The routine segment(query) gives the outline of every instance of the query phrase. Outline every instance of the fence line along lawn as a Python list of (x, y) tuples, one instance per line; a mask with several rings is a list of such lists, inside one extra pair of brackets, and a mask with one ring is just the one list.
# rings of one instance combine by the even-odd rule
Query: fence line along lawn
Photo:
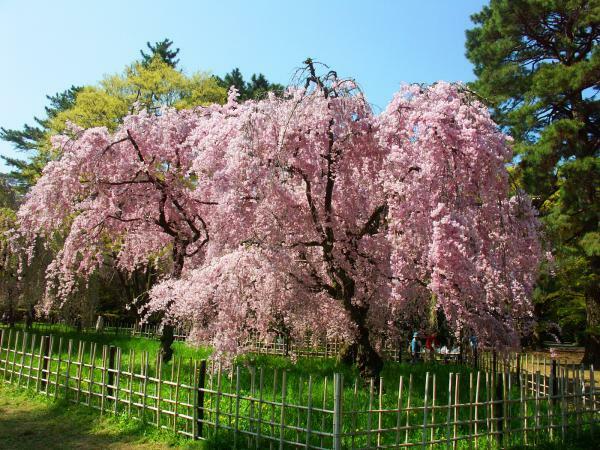
[(242, 357), (231, 372), (211, 363), (198, 371), (198, 361), (176, 355), (170, 364), (160, 364), (159, 355), (140, 350), (138, 345), (149, 346), (156, 342), (128, 338), (132, 345), (127, 352), (107, 345), (102, 335), (95, 335), (102, 342), (74, 341), (68, 334), (53, 335), (49, 338), (16, 330), (4, 329), (0, 335), (0, 377), (6, 382), (28, 387), (59, 399), (64, 399), (119, 416), (125, 415), (187, 436), (209, 439), (209, 445), (262, 447), (271, 444), (292, 448), (300, 444), (315, 447), (390, 448), (401, 444), (431, 447), (439, 444), (461, 449), (481, 445), (496, 448), (499, 435), (506, 445), (539, 443), (552, 437), (568, 440), (575, 429), (577, 436), (598, 419), (594, 384), (585, 387), (580, 378), (561, 377), (552, 401), (543, 387), (555, 384), (543, 380), (539, 374), (479, 372), (457, 365), (387, 363), (378, 384), (366, 384), (358, 378), (355, 370), (330, 359), (299, 358), (296, 364), (285, 358), (263, 355)]
[(150, 426), (120, 417), (105, 416), (101, 417), (96, 411), (80, 406), (69, 404), (63, 401), (56, 401), (1, 383), (0, 388), (0, 448), (8, 450), (55, 449), (114, 449), (159, 450), (171, 448), (196, 449), (205, 449), (202, 442), (191, 442), (178, 436), (160, 431)]

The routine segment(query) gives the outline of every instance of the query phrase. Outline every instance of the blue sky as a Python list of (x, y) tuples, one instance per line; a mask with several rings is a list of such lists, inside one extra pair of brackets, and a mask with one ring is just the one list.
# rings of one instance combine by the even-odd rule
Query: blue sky
[[(464, 55), (465, 30), (472, 26), (468, 17), (488, 2), (479, 0), (381, 0), (377, 1), (307, 0), (290, 2), (262, 0), (246, 1), (112, 1), (48, 1), (0, 0), (0, 40), (3, 58), (0, 75), (0, 127), (17, 128), (31, 122), (34, 115), (42, 116), (47, 94), (53, 94), (74, 85), (95, 84), (106, 74), (118, 72), (138, 57), (147, 40), (153, 42), (169, 37), (180, 50), (180, 65), (187, 73), (201, 70), (221, 75), (238, 66), (247, 79), (253, 72), (262, 72), (272, 81), (287, 84), (298, 66), (309, 56), (327, 64), (341, 75), (355, 77), (377, 111), (384, 107), (402, 82), (469, 81), (473, 79), (472, 67)], [(0, 154), (15, 155), (10, 145), (0, 140)]]

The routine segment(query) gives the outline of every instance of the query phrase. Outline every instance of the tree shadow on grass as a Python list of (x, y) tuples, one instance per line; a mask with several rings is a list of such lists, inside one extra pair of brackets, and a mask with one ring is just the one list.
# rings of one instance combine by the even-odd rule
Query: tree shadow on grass
[(96, 412), (83, 407), (70, 404), (64, 401), (47, 402), (32, 398), (20, 393), (15, 394), (0, 390), (0, 448), (8, 450), (57, 449), (118, 449), (123, 448), (148, 449), (163, 449), (171, 446), (160, 442), (148, 442), (145, 436), (153, 432), (147, 425), (129, 420), (121, 422), (115, 419), (104, 419)]

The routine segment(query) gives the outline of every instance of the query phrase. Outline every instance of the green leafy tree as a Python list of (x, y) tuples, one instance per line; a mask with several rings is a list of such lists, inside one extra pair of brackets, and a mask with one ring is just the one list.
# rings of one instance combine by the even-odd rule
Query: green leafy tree
[(9, 184), (14, 187), (20, 193), (24, 192), (35, 183), (45, 165), (51, 158), (48, 139), (51, 133), (51, 122), (60, 113), (73, 107), (77, 95), (83, 88), (74, 86), (52, 96), (46, 96), (50, 103), (45, 108), (46, 118), (33, 117), (36, 125), (25, 124), (21, 130), (0, 128), (0, 139), (11, 143), (16, 149), (29, 155), (29, 161), (5, 156), (0, 156), (11, 170), (5, 177)]
[(0, 138), (11, 143), (18, 150), (28, 152), (30, 157), (26, 160), (2, 156), (12, 170), (7, 176), (10, 184), (15, 186), (21, 194), (26, 192), (38, 179), (44, 166), (51, 160), (59, 156), (51, 149), (50, 136), (66, 131), (68, 121), (84, 128), (103, 126), (114, 129), (118, 126), (122, 118), (136, 108), (156, 109), (162, 106), (170, 106), (178, 108), (187, 108), (214, 103), (224, 103), (227, 93), (215, 78), (205, 73), (199, 72), (186, 76), (156, 54), (147, 63), (137, 62), (129, 66), (121, 73), (105, 77), (97, 86), (72, 87), (64, 92), (48, 97), (50, 105), (46, 107), (46, 119), (35, 118), (36, 126), (25, 125), (21, 130), (0, 128)]
[(174, 69), (179, 62), (179, 59), (175, 59), (179, 53), (180, 49), (171, 50), (173, 42), (167, 38), (162, 41), (157, 42), (153, 45), (149, 42), (147, 42), (147, 46), (151, 53), (146, 54), (143, 50), (139, 50), (142, 57), (142, 64), (147, 65), (157, 56), (164, 62)]
[[(557, 263), (541, 278), (538, 292), (538, 308), (542, 316), (553, 317), (564, 324), (578, 317), (586, 317), (584, 362), (600, 364), (600, 235), (598, 231), (600, 203), (598, 193), (600, 186), (600, 106), (598, 96), (600, 88), (600, 0), (491, 0), (490, 5), (471, 17), (476, 27), (467, 31), (467, 56), (474, 63), (477, 79), (472, 86), (492, 107), (497, 121), (505, 127), (515, 139), (516, 165), (515, 173), (521, 186), (535, 197)], [(569, 328), (576, 328), (571, 321)]]
[(261, 73), (252, 75), (249, 82), (245, 81), (239, 68), (234, 68), (231, 72), (227, 73), (222, 79), (217, 77), (216, 78), (220, 85), (226, 89), (228, 89), (233, 85), (238, 91), (240, 100), (259, 99), (265, 96), (267, 92), (274, 92), (278, 94), (284, 91), (284, 85), (269, 82), (265, 76)]

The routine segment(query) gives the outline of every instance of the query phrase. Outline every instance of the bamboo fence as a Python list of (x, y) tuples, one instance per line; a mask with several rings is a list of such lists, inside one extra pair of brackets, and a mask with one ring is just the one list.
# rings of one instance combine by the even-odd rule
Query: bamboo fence
[(365, 384), (360, 379), (349, 380), (339, 373), (329, 376), (297, 375), (284, 370), (237, 366), (228, 368), (211, 361), (176, 360), (164, 366), (158, 355), (123, 353), (120, 348), (2, 329), (0, 333), (0, 381), (31, 389), (46, 395), (98, 409), (103, 414), (121, 414), (195, 439), (226, 440), (232, 448), (252, 448), (375, 449), (408, 447), (435, 448), (504, 448), (511, 445), (530, 445), (549, 440), (561, 440), (585, 432), (596, 432), (599, 413), (593, 366), (587, 381), (580, 370), (571, 370), (556, 364), (549, 377), (524, 365), (495, 363), (493, 368), (487, 354), (481, 355), (480, 370), (470, 372), (409, 374), (393, 380), (381, 378)]

